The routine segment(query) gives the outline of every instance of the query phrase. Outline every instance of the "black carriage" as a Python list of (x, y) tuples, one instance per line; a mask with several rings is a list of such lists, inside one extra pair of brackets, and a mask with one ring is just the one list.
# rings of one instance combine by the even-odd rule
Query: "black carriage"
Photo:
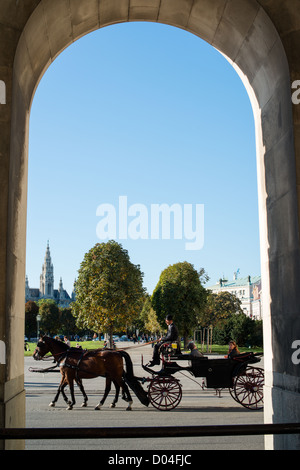
[[(178, 378), (174, 377), (175, 373), (187, 371), (196, 378), (201, 378), (206, 379), (206, 387), (220, 391), (221, 389), (228, 388), (232, 398), (246, 408), (253, 410), (258, 410), (263, 408), (263, 397), (264, 375), (263, 369), (252, 365), (258, 363), (262, 354), (250, 352), (240, 354), (232, 358), (209, 358), (205, 356), (200, 357), (196, 357), (191, 354), (181, 354), (179, 348), (173, 344), (164, 344), (161, 351), (162, 369), (158, 372), (147, 366), (142, 363), (143, 369), (151, 374), (151, 378), (144, 379), (149, 382), (148, 393), (149, 399), (152, 405), (157, 409), (166, 411), (176, 408), (182, 399), (182, 387)], [(179, 364), (187, 361), (188, 365), (181, 365)]]

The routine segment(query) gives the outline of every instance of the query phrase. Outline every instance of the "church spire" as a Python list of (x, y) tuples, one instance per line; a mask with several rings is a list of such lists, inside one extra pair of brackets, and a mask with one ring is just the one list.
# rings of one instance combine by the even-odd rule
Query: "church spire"
[(28, 277), (26, 274), (25, 285), (25, 302), (27, 302), (29, 300), (30, 296), (30, 289), (29, 284)]
[(44, 264), (42, 266), (42, 272), (40, 276), (40, 296), (42, 297), (53, 298), (54, 296), (54, 277), (53, 266), (50, 253), (49, 240), (47, 242), (47, 246), (44, 260)]

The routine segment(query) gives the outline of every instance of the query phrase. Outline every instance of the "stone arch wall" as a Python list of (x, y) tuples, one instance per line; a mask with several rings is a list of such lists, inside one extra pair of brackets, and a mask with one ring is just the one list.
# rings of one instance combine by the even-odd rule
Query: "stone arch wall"
[[(15, 381), (21, 389), (21, 369), (19, 361), (11, 360), (13, 348), (20, 360), (22, 351), (13, 345), (16, 331), (21, 340), (24, 304), (25, 264), (25, 248), (27, 189), (28, 130), (31, 103), (40, 79), (45, 71), (63, 49), (82, 36), (96, 29), (119, 22), (138, 21), (159, 22), (183, 28), (205, 40), (225, 55), (239, 74), (250, 96), (255, 119), (257, 156), (264, 318), (266, 386), (265, 392), (266, 398), (265, 422), (296, 419), (291, 410), (288, 418), (286, 414), (286, 404), (299, 399), (299, 371), (290, 359), (289, 351), (299, 324), (299, 298), (298, 289), (300, 277), (299, 258), (298, 210), (290, 74), (286, 54), (279, 34), (266, 12), (256, 0), (235, 0), (40, 0), (35, 6), (19, 37), (12, 69), (10, 164), (8, 186), (8, 220), (6, 260), (6, 310), (9, 320), (7, 342), (8, 346), (7, 357), (6, 381)], [(291, 440), (276, 440), (277, 447), (290, 445)], [(299, 439), (292, 442), (299, 446)], [(268, 447), (273, 443), (268, 439)]]

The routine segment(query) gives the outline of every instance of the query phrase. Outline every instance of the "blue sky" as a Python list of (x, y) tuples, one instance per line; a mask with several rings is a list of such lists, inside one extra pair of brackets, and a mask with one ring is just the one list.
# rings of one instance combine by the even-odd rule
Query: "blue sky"
[(239, 267), (241, 277), (260, 274), (260, 265), (254, 119), (248, 94), (236, 72), (219, 52), (192, 34), (170, 26), (148, 23), (126, 23), (103, 28), (80, 39), (62, 52), (42, 77), (33, 101), (30, 120), (26, 273), (31, 287), (37, 287), (48, 239), (54, 266), (55, 289), (61, 276), (65, 287), (70, 292), (84, 253), (100, 241), (95, 230), (101, 218), (95, 214), (100, 204), (111, 204), (119, 214), (119, 196), (126, 196), (128, 205), (141, 204), (150, 212), (152, 204), (179, 204), (183, 209), (185, 204), (204, 206), (204, 244), (201, 250), (186, 250), (186, 239), (174, 239), (172, 232), (170, 239), (117, 239), (128, 251), (132, 262), (140, 265), (144, 275), (144, 285), (151, 294), (163, 269), (179, 261), (190, 261), (197, 269), (204, 267), (213, 285), (222, 275), (230, 279)]

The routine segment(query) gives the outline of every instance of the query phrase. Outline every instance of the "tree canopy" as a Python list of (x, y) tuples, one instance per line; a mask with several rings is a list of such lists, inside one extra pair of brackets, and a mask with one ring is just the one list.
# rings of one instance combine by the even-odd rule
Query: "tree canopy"
[(218, 293), (214, 293), (208, 290), (206, 305), (201, 314), (200, 321), (202, 327), (214, 326), (220, 325), (223, 321), (228, 319), (232, 314), (236, 314), (243, 313), (241, 307), (241, 302), (235, 295), (231, 293), (226, 291)]
[(252, 319), (243, 313), (231, 314), (228, 319), (213, 329), (213, 342), (220, 344), (227, 344), (231, 340), (236, 341), (239, 346), (253, 346), (263, 347), (263, 340), (262, 321)]
[(72, 305), (72, 311), (77, 320), (77, 326), (100, 332), (101, 331), (108, 332), (111, 336), (114, 330), (122, 330), (138, 316), (142, 307), (146, 291), (143, 287), (143, 276), (139, 265), (135, 265), (131, 262), (127, 251), (115, 241), (110, 241), (106, 243), (97, 244), (90, 250), (85, 255), (80, 267), (75, 285), (76, 300)]
[(42, 299), (38, 301), (39, 311), (39, 315), (41, 316), (40, 327), (40, 331), (47, 334), (52, 335), (57, 334), (60, 326), (60, 314), (59, 309), (57, 304), (54, 300), (48, 299)]
[(147, 295), (141, 312), (140, 317), (143, 327), (147, 332), (152, 333), (158, 333), (161, 329), (161, 327), (157, 319), (157, 315), (152, 306), (151, 299), (151, 297), (148, 293)]
[(25, 332), (26, 336), (31, 337), (35, 337), (37, 333), (37, 320), (36, 318), (39, 312), (39, 308), (37, 304), (33, 301), (27, 301), (25, 305)]
[(166, 314), (172, 314), (180, 333), (184, 338), (185, 344), (198, 322), (199, 317), (205, 302), (206, 296), (206, 291), (200, 282), (200, 278), (203, 274), (203, 270), (197, 272), (192, 264), (185, 262), (181, 262), (169, 266), (161, 273), (159, 281), (153, 292), (151, 300), (154, 309), (157, 315), (158, 320), (163, 326)]

